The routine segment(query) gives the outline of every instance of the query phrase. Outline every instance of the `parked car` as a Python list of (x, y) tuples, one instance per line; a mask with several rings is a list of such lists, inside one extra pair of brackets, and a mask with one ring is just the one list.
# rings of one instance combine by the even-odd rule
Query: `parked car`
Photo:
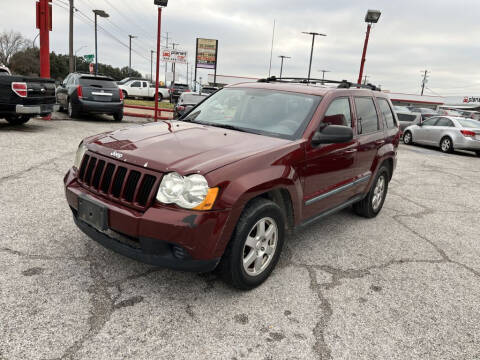
[(101, 134), (84, 139), (79, 146), (74, 163), (64, 178), (66, 197), (76, 224), (84, 233), (104, 246), (122, 254), (146, 263), (177, 269), (206, 273), (216, 268), (226, 281), (241, 289), (249, 289), (259, 285), (269, 276), (279, 259), (287, 230), (305, 226), (352, 205), (356, 214), (371, 219), (381, 211), (396, 164), (399, 131), (392, 105), (387, 95), (382, 92), (356, 88), (357, 84), (342, 82), (339, 88), (317, 87), (302, 83), (287, 83), (266, 79), (261, 82), (239, 84), (222, 89), (207, 98), (181, 120), (164, 121)]
[(477, 120), (480, 120), (480, 112), (476, 111), (462, 110), (459, 112), (465, 117)]
[(206, 94), (211, 94), (215, 92), (219, 89), (218, 87), (210, 86), (202, 86), (201, 89), (201, 93)]
[(113, 116), (115, 121), (121, 121), (123, 118), (123, 94), (113, 79), (109, 77), (103, 76), (78, 73), (72, 73), (68, 75), (57, 89), (56, 96), (58, 102), (62, 110), (67, 110), (68, 114), (72, 119), (78, 117), (83, 113), (108, 114)]
[[(131, 80), (119, 86), (123, 93), (124, 98), (129, 97), (136, 97), (154, 99), (155, 97), (155, 85), (146, 80)], [(168, 99), (169, 95), (169, 89), (165, 87), (158, 87), (158, 101), (162, 101), (164, 99)]]
[(445, 153), (453, 152), (453, 150), (468, 150), (473, 151), (480, 157), (480, 122), (472, 119), (468, 119), (460, 117), (443, 116), (439, 117), (435, 116), (430, 118), (419, 124), (410, 126), (405, 129), (403, 140), (405, 144), (410, 145), (415, 143), (439, 147)]
[(183, 93), (181, 94), (177, 103), (174, 108), (174, 118), (178, 118), (189, 112), (193, 108), (199, 103), (207, 97), (208, 95), (190, 92), (188, 93)]
[(140, 77), (126, 77), (121, 80), (116, 82), (118, 86), (119, 85), (122, 85), (133, 80), (146, 80)]
[(429, 117), (438, 115), (437, 111), (434, 110), (429, 108), (410, 107), (409, 108), (411, 112), (420, 113), (423, 121)]
[(188, 85), (185, 84), (175, 83), (169, 88), (170, 97), (171, 101), (175, 103), (179, 100), (178, 99), (182, 93), (191, 91), (188, 86)]
[(401, 106), (395, 105), (394, 107), (394, 111), (398, 113), (398, 112), (405, 113), (411, 113), (410, 109), (406, 106)]
[(418, 124), (422, 122), (422, 118), (420, 113), (413, 113), (409, 112), (407, 113), (397, 112), (396, 114), (399, 122), (399, 126), (402, 136), (405, 129), (409, 126), (414, 124)]
[(55, 99), (55, 83), (53, 79), (40, 78), (11, 75), (9, 69), (4, 66), (0, 66), (0, 118), (5, 118), (11, 125), (18, 125), (26, 123), (34, 116), (45, 116), (49, 115), (54, 111), (58, 110), (58, 106)]
[(449, 109), (440, 109), (437, 111), (438, 115), (459, 117), (463, 117), (463, 115), (459, 112), (455, 110)]

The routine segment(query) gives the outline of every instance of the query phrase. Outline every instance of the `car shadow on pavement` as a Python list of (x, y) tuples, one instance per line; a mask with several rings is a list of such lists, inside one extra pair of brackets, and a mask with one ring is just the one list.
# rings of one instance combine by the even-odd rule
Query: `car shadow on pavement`
[(10, 131), (27, 133), (30, 132), (35, 132), (42, 131), (46, 129), (45, 127), (34, 124), (30, 122), (24, 123), (26, 124), (16, 125), (12, 125), (8, 123), (4, 123), (0, 121), (0, 131)]
[(477, 157), (475, 153), (465, 150), (455, 150), (451, 153), (445, 153), (441, 151), (438, 147), (425, 145), (415, 144), (412, 146), (403, 144), (405, 149), (406, 148), (414, 152), (425, 153), (427, 152), (421, 150), (429, 150), (433, 151), (432, 155), (445, 155), (443, 156), (455, 155), (467, 157), (471, 157), (475, 158)]

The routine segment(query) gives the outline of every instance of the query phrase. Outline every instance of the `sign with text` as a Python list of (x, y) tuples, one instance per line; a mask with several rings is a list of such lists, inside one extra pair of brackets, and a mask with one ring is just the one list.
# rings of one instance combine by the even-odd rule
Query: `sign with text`
[(218, 40), (213, 39), (209, 39), (197, 38), (196, 61), (196, 68), (212, 69), (216, 68), (218, 48)]
[(164, 49), (162, 52), (162, 60), (165, 62), (173, 63), (186, 64), (187, 60), (187, 52), (183, 50), (171, 49)]
[(94, 61), (94, 55), (92, 54), (86, 54), (88, 55), (84, 55), (83, 57), (86, 61), (90, 63)]

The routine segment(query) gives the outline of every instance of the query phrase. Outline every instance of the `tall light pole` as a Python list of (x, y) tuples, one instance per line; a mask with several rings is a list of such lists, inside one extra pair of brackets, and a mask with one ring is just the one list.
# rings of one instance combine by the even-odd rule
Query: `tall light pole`
[(281, 65), (279, 78), (280, 77), (281, 79), (283, 71), (283, 67), (284, 59), (289, 59), (292, 57), (281, 55), (277, 57), (281, 58)]
[(312, 63), (313, 53), (315, 38), (317, 36), (328, 36), (325, 34), (313, 32), (301, 32), (304, 34), (311, 35), (312, 37), (312, 41), (310, 59), (309, 63), (308, 78), (308, 82), (310, 79), (311, 71), (311, 67)]
[(137, 36), (131, 35), (129, 33), (128, 37), (129, 35), (129, 76), (131, 72), (131, 43), (133, 38), (137, 38)]
[(77, 52), (86, 47), (86, 45), (82, 46), (75, 51), (74, 56), (74, 70), (76, 73), (77, 59)]
[(160, 58), (159, 60), (160, 52), (161, 27), (162, 7), (166, 7), (168, 3), (168, 0), (154, 0), (154, 5), (158, 5), (158, 18), (157, 37), (157, 41), (156, 64), (156, 70), (155, 93), (155, 102), (154, 121), (156, 122), (158, 119), (158, 99), (159, 77), (159, 66)]
[(151, 66), (150, 81), (154, 82), (153, 81), (153, 58), (154, 50), (151, 50)]
[(322, 86), (324, 83), (324, 77), (326, 72), (330, 72), (329, 70), (325, 70), (321, 69), (323, 70), (318, 70), (322, 72)]
[(359, 75), (357, 83), (361, 84), (364, 67), (365, 62), (366, 58), (366, 54), (371, 26), (373, 23), (377, 23), (380, 17), (381, 13), (380, 11), (376, 10), (368, 10), (366, 15), (365, 18), (365, 22), (368, 23), (366, 35), (364, 43), (360, 68)]
[(93, 10), (94, 15), (95, 14), (94, 18), (95, 16), (95, 75), (98, 75), (98, 60), (97, 41), (97, 16), (108, 18), (109, 16), (105, 11), (96, 9), (98, 10)]
[(74, 60), (76, 63), (76, 59), (74, 58), (73, 47), (73, 27), (74, 7), (74, 0), (69, 0), (69, 72), (73, 72), (74, 68), (76, 67), (74, 63)]

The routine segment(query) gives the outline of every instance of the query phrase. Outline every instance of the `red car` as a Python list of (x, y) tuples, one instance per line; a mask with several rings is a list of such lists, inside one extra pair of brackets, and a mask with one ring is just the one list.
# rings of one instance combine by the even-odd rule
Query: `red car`
[(87, 138), (80, 144), (73, 167), (67, 173), (64, 180), (67, 200), (77, 226), (90, 237), (110, 249), (143, 262), (175, 269), (199, 272), (207, 272), (217, 268), (224, 278), (234, 286), (243, 289), (250, 289), (262, 283), (269, 275), (278, 261), (287, 231), (310, 223), (349, 206), (359, 215), (369, 218), (375, 217), (381, 210), (395, 166), (399, 135), (398, 123), (389, 98), (381, 92), (363, 89), (344, 81), (338, 87), (327, 87), (284, 80), (268, 79), (261, 82), (235, 85), (220, 90), (197, 106), (182, 119), (148, 124), (101, 134)]

